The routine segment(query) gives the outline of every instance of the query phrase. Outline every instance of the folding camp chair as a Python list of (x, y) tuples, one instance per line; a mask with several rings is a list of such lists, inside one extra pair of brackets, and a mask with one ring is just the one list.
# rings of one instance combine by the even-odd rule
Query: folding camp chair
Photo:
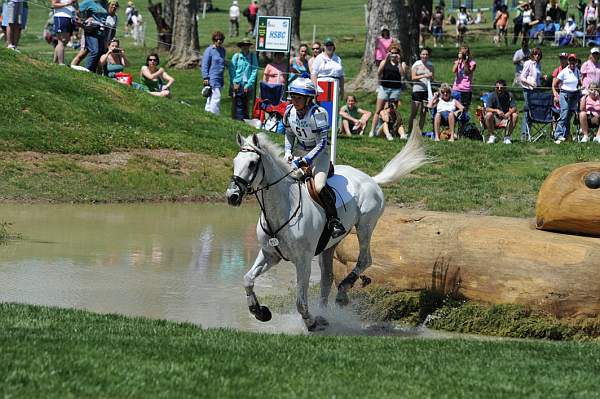
[[(489, 137), (490, 136), (486, 137), (487, 130), (487, 126), (485, 122), (485, 118), (489, 105), (490, 97), (494, 92), (487, 92), (482, 94), (480, 98), (482, 105), (478, 107), (476, 112), (477, 118), (479, 122), (481, 130), (481, 134), (483, 142), (486, 142)], [(509, 125), (500, 121), (496, 121), (494, 118), (495, 123), (494, 126), (494, 130), (504, 130), (504, 137), (508, 131)]]
[(553, 110), (554, 104), (554, 97), (552, 91), (533, 91), (529, 93), (528, 100), (528, 109), (524, 111), (525, 122), (522, 127), (526, 130), (523, 133), (524, 138), (528, 141), (536, 142), (544, 136), (544, 134), (549, 134), (551, 138), (553, 132), (554, 114)]
[(261, 123), (260, 127), (265, 130), (272, 131), (276, 131), (279, 123), (283, 118), (285, 110), (289, 103), (282, 100), (284, 92), (284, 86), (280, 84), (268, 84), (261, 81), (259, 89), (259, 97), (256, 99), (253, 110), (253, 118), (259, 119)]

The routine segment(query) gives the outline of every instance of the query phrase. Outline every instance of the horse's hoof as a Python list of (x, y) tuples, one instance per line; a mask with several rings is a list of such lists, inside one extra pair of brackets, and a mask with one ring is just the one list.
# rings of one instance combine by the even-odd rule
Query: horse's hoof
[(361, 275), (360, 277), (362, 286), (363, 288), (369, 285), (372, 281), (369, 277), (365, 275)]
[(325, 318), (321, 316), (317, 316), (314, 320), (312, 324), (307, 326), (308, 331), (310, 332), (321, 331), (325, 329), (329, 324), (329, 323)]
[(336, 297), (336, 304), (339, 306), (343, 307), (348, 305), (350, 301), (349, 300), (348, 295), (345, 293), (341, 293), (339, 291)]
[(272, 316), (272, 315), (268, 307), (264, 306), (259, 306), (253, 313), (256, 319), (262, 322), (267, 322), (271, 320)]

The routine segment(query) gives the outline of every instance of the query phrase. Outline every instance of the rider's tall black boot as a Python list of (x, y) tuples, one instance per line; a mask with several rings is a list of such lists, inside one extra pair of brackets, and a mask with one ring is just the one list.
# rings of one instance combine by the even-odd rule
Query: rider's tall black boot
[(337, 238), (346, 234), (346, 230), (342, 224), (337, 216), (337, 210), (335, 204), (335, 195), (332, 189), (327, 185), (324, 186), (320, 193), (320, 197), (325, 206), (325, 211), (328, 222), (331, 229), (331, 238)]

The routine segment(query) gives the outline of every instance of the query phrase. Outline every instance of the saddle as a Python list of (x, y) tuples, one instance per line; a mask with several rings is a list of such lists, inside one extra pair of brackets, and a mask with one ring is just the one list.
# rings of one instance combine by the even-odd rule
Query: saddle
[[(321, 207), (324, 209), (326, 208), (320, 198), (319, 194), (316, 190), (313, 173), (312, 172), (312, 168), (307, 165), (302, 165), (301, 169), (304, 175), (304, 181), (306, 185), (307, 189), (312, 200)], [(330, 161), (329, 168), (327, 177), (330, 178), (335, 174), (335, 170), (334, 166)]]

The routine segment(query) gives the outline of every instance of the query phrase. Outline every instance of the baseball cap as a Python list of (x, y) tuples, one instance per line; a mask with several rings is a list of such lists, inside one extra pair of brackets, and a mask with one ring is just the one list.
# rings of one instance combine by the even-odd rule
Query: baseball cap
[(380, 29), (380, 32), (383, 32), (385, 30), (389, 31), (389, 29), (387, 25), (382, 25)]
[(332, 38), (330, 37), (328, 37), (324, 39), (324, 44), (325, 46), (330, 45), (334, 45), (334, 42)]
[(559, 58), (568, 58), (569, 54), (565, 52), (563, 52), (559, 54)]
[(577, 55), (573, 53), (572, 53), (570, 54), (569, 54), (567, 58), (570, 59), (577, 59)]
[(596, 47), (595, 47), (591, 49), (590, 52), (591, 54), (596, 53), (600, 53), (600, 48)]

